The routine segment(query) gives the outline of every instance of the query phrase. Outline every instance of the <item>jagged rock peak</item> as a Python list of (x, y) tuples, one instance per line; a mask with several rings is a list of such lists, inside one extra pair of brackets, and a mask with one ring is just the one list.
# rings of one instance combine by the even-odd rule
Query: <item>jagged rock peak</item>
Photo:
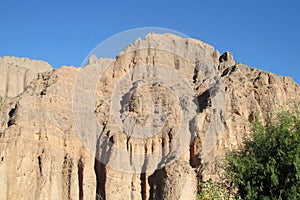
[(32, 60), (28, 58), (21, 58), (10, 56), (6, 56), (4, 57), (0, 57), (0, 96), (5, 98), (6, 97), (14, 97), (18, 95), (23, 92), (25, 88), (32, 80), (37, 78), (38, 74), (44, 72), (53, 70), (50, 64), (44, 61), (38, 60)]
[(236, 63), (231, 52), (226, 51), (226, 52), (222, 54), (219, 58), (220, 65), (219, 68), (220, 70), (234, 66)]
[(0, 66), (17, 66), (19, 67), (33, 70), (39, 73), (52, 70), (52, 66), (48, 63), (46, 61), (40, 60), (36, 60), (24, 57), (23, 58), (12, 56), (3, 56), (5, 57), (0, 57)]
[(145, 39), (137, 38), (134, 43), (130, 44), (122, 51), (117, 55), (121, 55), (128, 52), (138, 48), (140, 49), (147, 48), (155, 48), (164, 50), (173, 51), (176, 53), (179, 53), (185, 51), (189, 51), (194, 53), (195, 54), (197, 53), (196, 48), (213, 52), (215, 51), (214, 47), (199, 40), (191, 38), (183, 38), (177, 35), (172, 34), (168, 33), (162, 34), (158, 34), (151, 32), (145, 36)]

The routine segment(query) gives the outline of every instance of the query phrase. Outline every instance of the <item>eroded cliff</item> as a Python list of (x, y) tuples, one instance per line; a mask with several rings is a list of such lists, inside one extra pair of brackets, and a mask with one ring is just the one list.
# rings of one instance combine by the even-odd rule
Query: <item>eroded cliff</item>
[[(63, 67), (49, 71), (49, 66), (44, 63), (35, 71), (39, 74), (29, 83), (23, 74), (17, 81), (26, 79), (17, 90), (7, 89), (13, 79), (1, 79), (4, 100), (1, 112), (0, 147), (0, 191), (2, 199), (162, 199), (195, 199), (198, 181), (210, 178), (217, 180), (222, 172), (219, 165), (226, 151), (237, 147), (242, 141), (243, 137), (249, 130), (250, 122), (257, 117), (267, 121), (271, 114), (283, 108), (287, 109), (296, 106), (300, 101), (300, 88), (291, 78), (279, 76), (246, 66), (235, 62), (229, 51), (221, 55), (211, 46), (194, 39), (186, 39), (168, 34), (162, 35), (150, 34), (143, 40), (139, 39), (119, 53), (115, 59), (98, 59), (92, 56), (85, 68)], [(9, 72), (10, 76), (14, 76), (16, 72)], [(0, 75), (7, 77), (7, 72)]]

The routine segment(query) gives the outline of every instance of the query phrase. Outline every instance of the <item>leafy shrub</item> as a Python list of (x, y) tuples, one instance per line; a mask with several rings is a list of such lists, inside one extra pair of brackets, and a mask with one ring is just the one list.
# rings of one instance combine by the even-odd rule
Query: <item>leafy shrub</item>
[(209, 181), (204, 182), (200, 182), (199, 186), (200, 190), (200, 191), (197, 196), (197, 200), (239, 200), (241, 199), (239, 195), (237, 195), (233, 190), (232, 192), (232, 188), (228, 188), (227, 184), (221, 182), (217, 183), (213, 183), (211, 179), (207, 180)]
[(225, 189), (224, 189), (220, 186), (213, 183), (211, 179), (209, 181), (202, 183), (200, 183), (201, 192), (198, 195), (198, 200), (213, 200), (211, 199), (218, 200), (229, 200), (229, 196), (226, 191)]
[(226, 170), (228, 176), (238, 188), (238, 192), (243, 199), (300, 199), (300, 120), (299, 113), (283, 112), (274, 118), (264, 127), (261, 122), (255, 122), (252, 131), (252, 136), (244, 140), (244, 146), (238, 150), (231, 152), (226, 159), (228, 164)]

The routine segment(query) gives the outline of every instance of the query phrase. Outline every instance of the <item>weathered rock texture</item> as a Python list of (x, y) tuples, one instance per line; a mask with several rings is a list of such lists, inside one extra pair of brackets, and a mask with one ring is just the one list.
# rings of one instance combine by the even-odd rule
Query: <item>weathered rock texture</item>
[[(271, 114), (283, 108), (287, 109), (293, 107), (300, 102), (300, 88), (291, 78), (279, 76), (252, 68), (235, 62), (232, 55), (228, 52), (221, 55), (211, 46), (193, 39), (183, 39), (170, 34), (163, 35), (149, 34), (145, 40), (138, 40), (119, 54), (115, 60), (98, 59), (92, 58), (88, 65), (101, 65), (105, 62), (112, 62), (111, 67), (105, 71), (96, 88), (94, 112), (99, 122), (103, 127), (102, 132), (92, 137), (96, 138), (105, 133), (114, 148), (122, 148), (132, 154), (137, 152), (142, 153), (146, 156), (161, 148), (167, 142), (171, 143), (175, 135), (166, 132), (177, 123), (177, 117), (180, 113), (174, 102), (172, 95), (167, 95), (165, 89), (156, 85), (145, 86), (134, 93), (129, 105), (131, 113), (142, 126), (147, 124), (148, 103), (156, 103), (160, 106), (165, 106), (172, 116), (160, 134), (147, 140), (126, 136), (116, 125), (112, 119), (110, 100), (114, 87), (120, 78), (130, 70), (141, 65), (154, 66), (164, 65), (176, 70), (189, 82), (196, 94), (199, 104), (199, 112), (196, 117), (197, 127), (194, 131), (195, 139), (184, 154), (177, 161), (158, 170), (140, 173), (138, 168), (135, 173), (125, 172), (109, 167), (98, 161), (81, 140), (77, 132), (72, 109), (73, 88), (80, 70), (73, 67), (65, 67), (39, 74), (37, 78), (30, 83), (22, 94), (14, 98), (6, 98), (1, 113), (2, 118), (0, 133), (0, 189), (1, 199), (144, 199), (195, 199), (197, 188), (197, 180), (211, 178), (217, 181), (222, 171), (219, 167), (219, 163), (227, 150), (235, 148), (242, 142), (243, 135), (249, 131), (249, 123), (257, 117), (267, 121)], [(213, 119), (218, 121), (214, 124), (220, 129), (220, 137), (207, 155), (202, 155), (206, 134)], [(10, 71), (1, 75), (1, 85), (3, 96), (12, 97), (22, 92), (27, 82), (15, 89), (9, 90), (5, 85), (10, 84), (13, 79), (3, 79), (3, 77), (14, 76), (14, 72)], [(216, 74), (212, 78), (218, 82), (218, 87), (211, 89), (211, 83), (206, 79), (207, 67), (215, 69)], [(224, 97), (224, 106), (213, 110), (214, 103), (218, 104), (216, 97)], [(18, 66), (37, 66), (37, 63), (18, 60)], [(84, 91), (86, 86), (83, 82), (79, 87)], [(23, 81), (27, 73), (22, 72)], [(209, 163), (206, 168), (202, 169), (205, 163)], [(50, 68), (45, 64), (45, 72)], [(164, 95), (157, 95), (155, 91), (159, 92)], [(18, 72), (19, 67), (14, 66)], [(96, 152), (99, 147), (95, 146)], [(108, 162), (115, 158), (111, 157)]]
[(43, 61), (33, 60), (27, 58), (23, 58), (11, 57), (8, 56), (4, 57), (0, 57), (0, 97), (14, 97), (20, 94), (31, 81), (37, 78), (38, 73), (44, 72), (52, 70), (52, 67), (47, 63)]

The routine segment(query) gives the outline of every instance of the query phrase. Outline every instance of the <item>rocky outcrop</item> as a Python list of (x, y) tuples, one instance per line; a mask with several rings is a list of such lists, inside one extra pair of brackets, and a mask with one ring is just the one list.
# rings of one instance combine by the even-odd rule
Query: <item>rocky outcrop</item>
[(218, 180), (223, 172), (219, 165), (226, 151), (237, 147), (242, 141), (243, 136), (249, 131), (250, 122), (258, 117), (266, 121), (274, 113), (283, 108), (291, 108), (300, 102), (300, 88), (291, 78), (278, 76), (236, 63), (229, 51), (222, 55), (212, 47), (195, 39), (185, 39), (169, 34), (162, 35), (150, 34), (143, 40), (139, 39), (119, 53), (116, 59), (99, 59), (92, 57), (85, 68), (64, 67), (41, 74), (27, 86), (22, 94), (13, 98), (6, 98), (1, 112), (2, 118), (0, 133), (0, 191), (2, 199), (171, 199), (195, 199), (199, 179), (204, 180), (211, 178)]
[(0, 169), (1, 179), (0, 186), (3, 199), (71, 199), (78, 198), (79, 194), (84, 195), (85, 199), (93, 199), (96, 192), (96, 179), (94, 171), (94, 157), (91, 157), (83, 147), (73, 127), (72, 114), (72, 85), (78, 71), (77, 69), (68, 67), (63, 67), (58, 70), (41, 74), (37, 80), (32, 82), (21, 96), (11, 99), (7, 99), (6, 104), (3, 108), (4, 116), (4, 120), (0, 146), (1, 158)]
[(37, 78), (38, 74), (44, 72), (53, 70), (52, 69), (51, 65), (43, 61), (35, 60), (31, 60), (27, 58), (21, 58), (5, 56), (6, 57), (0, 57), (0, 96), (5, 98), (8, 97), (14, 97), (20, 94), (31, 81)]

